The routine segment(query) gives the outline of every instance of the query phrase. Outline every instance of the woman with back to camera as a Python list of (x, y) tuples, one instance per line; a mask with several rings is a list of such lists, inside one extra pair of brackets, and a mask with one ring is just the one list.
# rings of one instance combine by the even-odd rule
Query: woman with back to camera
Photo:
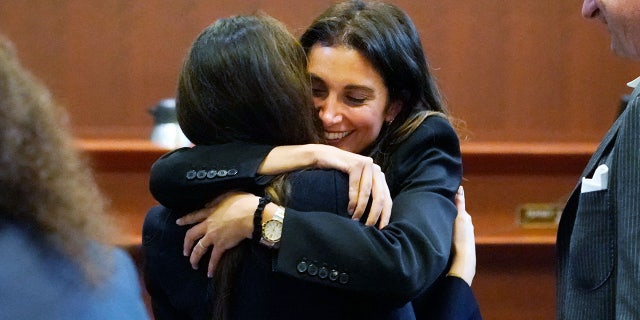
[(49, 92), (21, 66), (9, 41), (0, 35), (0, 251), (3, 256), (0, 262), (0, 319), (149, 319), (141, 297), (137, 271), (126, 253), (107, 244), (114, 231), (106, 219), (103, 199), (91, 174), (91, 170), (79, 156), (68, 129), (64, 111), (52, 101)]
[[(287, 207), (277, 256), (274, 261), (274, 274), (284, 274), (300, 280), (362, 293), (396, 303), (416, 298), (444, 272), (449, 255), (452, 222), (456, 211), (452, 201), (458, 186), (461, 172), (457, 137), (445, 117), (430, 114), (432, 110), (442, 111), (436, 87), (430, 77), (415, 27), (403, 12), (391, 5), (348, 2), (331, 8), (315, 22), (302, 39), (309, 54), (309, 68), (314, 80), (314, 97), (327, 131), (335, 131), (322, 114), (341, 112), (342, 132), (329, 134), (328, 138), (341, 137), (334, 143), (350, 151), (369, 152), (385, 167), (394, 199), (393, 214), (388, 226), (379, 230), (342, 219), (336, 220), (325, 214), (309, 214)], [(309, 166), (332, 167), (338, 162), (340, 151), (329, 146), (309, 145), (298, 147), (275, 147), (245, 145), (235, 154), (229, 155), (229, 146), (198, 146), (192, 149), (183, 149), (165, 156), (153, 166), (151, 189), (161, 203), (184, 212), (202, 205), (233, 183), (258, 186), (264, 175), (276, 174), (289, 169), (287, 162), (298, 162), (290, 166), (297, 168)], [(210, 216), (208, 225), (221, 230), (244, 230), (235, 235), (251, 237), (246, 228), (220, 224), (219, 220), (231, 213), (252, 216), (259, 198), (248, 194), (236, 194), (217, 202), (219, 211)], [(222, 234), (208, 233), (191, 252), (194, 264), (209, 243), (214, 242), (214, 261), (222, 250), (237, 242), (213, 238)], [(316, 271), (324, 266), (330, 272), (335, 265), (355, 272), (346, 273), (348, 285), (321, 279)], [(325, 65), (318, 67), (317, 61), (350, 61), (348, 73)], [(279, 207), (273, 204), (266, 204), (263, 220), (268, 220)], [(201, 224), (190, 232), (188, 238), (201, 236), (207, 224)], [(183, 120), (185, 132), (200, 126), (197, 121)], [(345, 37), (323, 31), (344, 31), (348, 29), (356, 33)], [(370, 52), (356, 46), (368, 42), (376, 43)], [(206, 172), (224, 170), (225, 175), (206, 178)], [(346, 75), (362, 76), (342, 82), (334, 80)], [(295, 156), (296, 151), (305, 156), (317, 152), (319, 159)], [(403, 49), (408, 54), (401, 56), (388, 53)], [(356, 34), (372, 28), (379, 33)], [(330, 152), (329, 160), (321, 158), (326, 151)], [(350, 205), (354, 209), (356, 218), (360, 206)], [(349, 23), (352, 28), (340, 28), (342, 23)], [(233, 176), (226, 175), (229, 168), (235, 171)], [(205, 176), (199, 179), (196, 175), (204, 170)], [(296, 240), (304, 238), (314, 239), (308, 242)], [(329, 22), (337, 25), (323, 29)], [(192, 246), (187, 239), (186, 250)], [(332, 40), (354, 41), (349, 43)]]

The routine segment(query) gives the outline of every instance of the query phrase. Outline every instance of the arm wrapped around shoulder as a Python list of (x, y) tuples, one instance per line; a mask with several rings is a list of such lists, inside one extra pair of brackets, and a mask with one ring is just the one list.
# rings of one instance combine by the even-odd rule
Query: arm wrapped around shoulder
[[(412, 135), (395, 150), (391, 156), (386, 176), (393, 198), (393, 207), (389, 225), (380, 230), (375, 227), (367, 227), (345, 215), (340, 216), (323, 212), (305, 212), (319, 209), (306, 206), (314, 201), (295, 201), (301, 205), (287, 210), (276, 271), (307, 281), (352, 291), (356, 293), (399, 303), (408, 302), (417, 296), (444, 274), (450, 254), (453, 224), (457, 212), (454, 201), (461, 178), (462, 170), (458, 139), (454, 131), (445, 119), (430, 116)], [(339, 199), (346, 188), (344, 178), (336, 178), (335, 185), (317, 185), (321, 180), (316, 177), (308, 179), (306, 183), (299, 183), (292, 190), (293, 199), (299, 196), (310, 199), (317, 193), (336, 192), (334, 199)], [(338, 206), (333, 210), (341, 210), (345, 202), (331, 201), (332, 197), (325, 194), (323, 198), (327, 205)]]
[(201, 208), (212, 199), (224, 192), (234, 189), (253, 191), (260, 188), (269, 181), (271, 177), (265, 177), (257, 175), (257, 168), (273, 147), (269, 146), (243, 143), (229, 143), (218, 145), (196, 146), (192, 148), (180, 148), (164, 155), (155, 162), (151, 168), (149, 186), (151, 193), (157, 201), (166, 207), (177, 211), (186, 212)]

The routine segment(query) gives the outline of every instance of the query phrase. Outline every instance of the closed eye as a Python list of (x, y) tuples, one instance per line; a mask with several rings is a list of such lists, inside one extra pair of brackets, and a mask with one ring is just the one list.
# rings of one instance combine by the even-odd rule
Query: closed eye
[(360, 105), (364, 104), (367, 100), (367, 98), (362, 98), (350, 96), (347, 96), (346, 99), (348, 104), (351, 105)]

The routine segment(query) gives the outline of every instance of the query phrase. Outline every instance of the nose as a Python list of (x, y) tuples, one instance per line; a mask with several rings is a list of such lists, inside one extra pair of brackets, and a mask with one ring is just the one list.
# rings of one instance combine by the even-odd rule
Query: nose
[(597, 3), (596, 5), (596, 0), (585, 0), (583, 1), (582, 12), (582, 16), (585, 18), (592, 18), (596, 17), (598, 10)]
[(330, 95), (325, 99), (318, 105), (319, 109), (319, 116), (322, 122), (324, 127), (326, 128), (341, 122), (342, 120), (342, 115), (340, 103), (336, 98)]

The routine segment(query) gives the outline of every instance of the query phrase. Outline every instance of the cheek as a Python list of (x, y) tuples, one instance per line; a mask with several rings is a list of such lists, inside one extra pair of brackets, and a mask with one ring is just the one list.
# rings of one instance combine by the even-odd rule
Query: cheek
[[(627, 21), (627, 27), (625, 31), (624, 38), (625, 44), (628, 49), (630, 57), (636, 59), (640, 59), (640, 27), (637, 21)], [(633, 17), (636, 19), (640, 19), (640, 14)]]
[(379, 135), (381, 131), (383, 123), (381, 122), (377, 122), (371, 127), (372, 141), (376, 139)]
[(638, 44), (634, 36), (640, 36), (640, 32), (636, 29), (632, 28), (628, 23), (620, 23), (616, 21), (609, 24), (608, 27), (610, 32), (612, 49), (619, 55), (625, 57), (629, 57), (634, 58), (638, 56)]
[(367, 114), (352, 115), (350, 120), (354, 127), (360, 131), (363, 136), (363, 139), (368, 140), (368, 142), (372, 142), (376, 139), (380, 132), (384, 120), (381, 114), (375, 113), (365, 113)]

